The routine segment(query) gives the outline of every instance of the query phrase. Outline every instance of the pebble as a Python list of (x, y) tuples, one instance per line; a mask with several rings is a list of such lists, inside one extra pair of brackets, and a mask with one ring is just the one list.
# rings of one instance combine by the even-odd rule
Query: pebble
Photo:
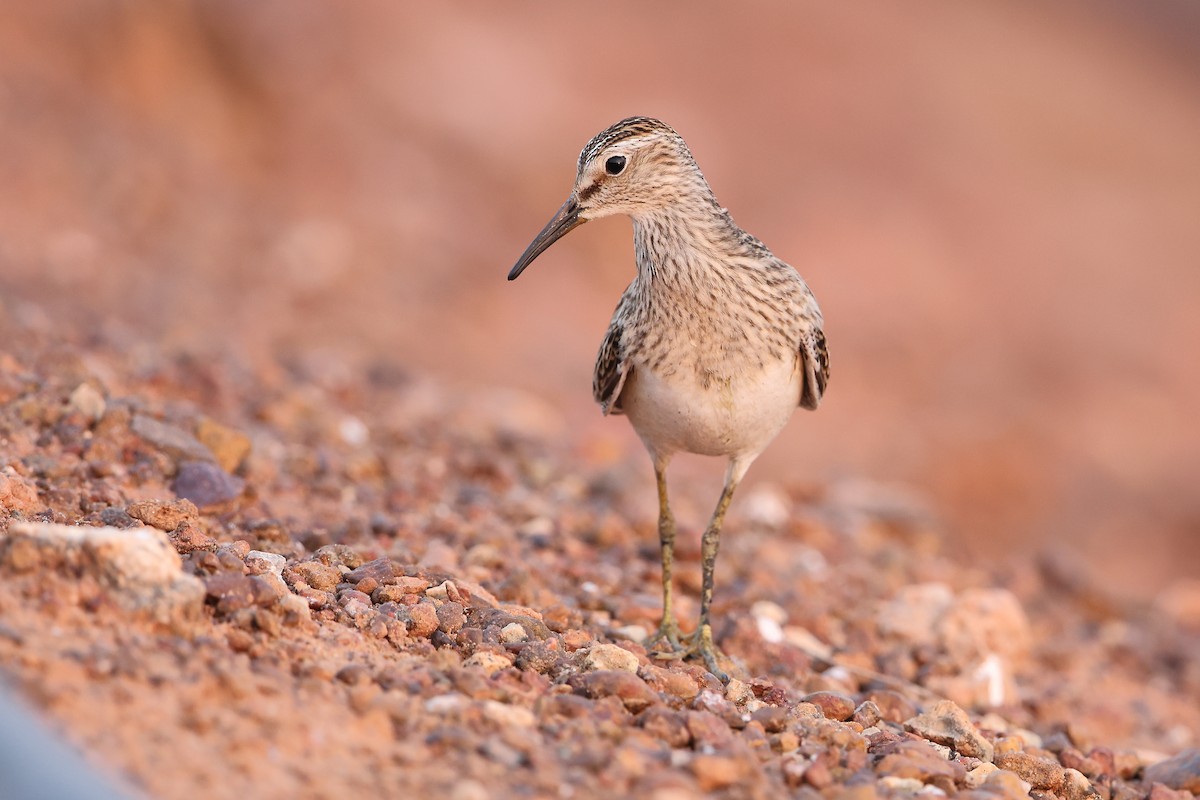
[(1064, 779), (1064, 769), (1056, 760), (1023, 752), (1004, 752), (996, 755), (994, 763), (1002, 770), (1008, 770), (1017, 774), (1034, 788), (1056, 792), (1062, 787)]
[(93, 567), (95, 573), (109, 585), (118, 589), (134, 586), (168, 585), (181, 576), (182, 564), (180, 557), (164, 534), (152, 528), (121, 529), (108, 527), (90, 527), (16, 521), (10, 524), (9, 536), (29, 538), (61, 552), (72, 550), (82, 551)]
[(876, 705), (883, 720), (899, 724), (913, 717), (917, 714), (916, 706), (905, 696), (895, 691), (886, 689), (870, 691), (866, 696), (866, 700), (872, 701)]
[(126, 513), (148, 525), (168, 532), (173, 531), (190, 522), (195, 523), (200, 515), (195, 504), (186, 498), (173, 501), (152, 499), (132, 502), (126, 508)]
[(786, 729), (788, 722), (788, 714), (785, 708), (774, 706), (766, 706), (755, 711), (751, 715), (751, 720), (760, 724), (766, 733), (779, 733)]
[(500, 641), (504, 643), (512, 643), (524, 641), (529, 637), (524, 627), (518, 623), (514, 622), (507, 624), (500, 629)]
[(852, 718), (853, 721), (863, 726), (864, 729), (870, 728), (876, 726), (882, 718), (881, 712), (876, 703), (870, 700), (866, 700), (859, 705), (854, 711)]
[(422, 602), (408, 608), (407, 630), (410, 635), (417, 638), (428, 638), (440, 625), (435, 606), (428, 602)]
[(523, 728), (532, 728), (536, 723), (536, 717), (530, 709), (499, 702), (494, 700), (484, 700), (482, 706), (483, 715), (488, 719), (498, 724), (505, 726)]
[(287, 586), (280, 576), (274, 572), (269, 571), (263, 573), (249, 575), (254, 587), (256, 604), (266, 606), (277, 602), (290, 592)]
[(998, 769), (984, 780), (980, 787), (984, 790), (1008, 800), (1026, 800), (1032, 787), (1015, 773), (1005, 770)]
[(409, 592), (404, 591), (404, 589), (396, 585), (382, 585), (374, 589), (371, 593), (371, 598), (374, 603), (381, 604), (390, 602), (395, 603), (400, 603)]
[(189, 461), (211, 461), (213, 457), (211, 452), (197, 439), (191, 434), (176, 426), (145, 415), (138, 414), (134, 417), (130, 429), (142, 439), (156, 447), (178, 464)]
[(937, 645), (937, 625), (943, 615), (954, 603), (954, 595), (949, 586), (943, 583), (924, 583), (902, 587), (891, 600), (883, 604), (877, 614), (877, 625), (882, 633), (903, 640), (911, 645)]
[(688, 746), (691, 741), (691, 734), (688, 728), (686, 717), (683, 713), (661, 706), (652, 706), (639, 715), (637, 723), (641, 728), (651, 735), (659, 739), (672, 748), (679, 748)]
[(702, 791), (711, 792), (727, 788), (739, 783), (744, 779), (747, 769), (747, 764), (741, 760), (728, 756), (711, 754), (699, 754), (692, 759), (689, 765)]
[(635, 674), (622, 670), (598, 670), (573, 676), (567, 681), (578, 693), (591, 698), (616, 697), (629, 712), (637, 713), (651, 706), (662, 703), (659, 695)]
[(27, 515), (31, 515), (42, 509), (42, 504), (39, 499), (38, 491), (35, 485), (17, 473), (10, 466), (5, 466), (0, 472), (0, 507), (9, 511)]
[(1200, 749), (1190, 749), (1181, 752), (1175, 756), (1151, 765), (1144, 770), (1144, 780), (1147, 784), (1160, 783), (1170, 788), (1188, 791), (1200, 795)]
[(332, 591), (340, 581), (341, 577), (340, 571), (334, 567), (319, 561), (305, 561), (293, 565), (283, 574), (287, 580), (289, 571), (309, 586), (320, 591)]
[(251, 580), (251, 576), (226, 572), (219, 572), (202, 578), (207, 597), (215, 603), (219, 613), (226, 614), (253, 606), (256, 598), (255, 587)]
[(1173, 789), (1161, 783), (1153, 783), (1145, 800), (1194, 800), (1196, 795), (1188, 791), (1177, 789)]
[(439, 630), (447, 634), (454, 634), (463, 628), (466, 620), (464, 607), (460, 602), (446, 601), (436, 608), (436, 612), (439, 623)]
[(1063, 787), (1060, 793), (1065, 800), (1083, 800), (1096, 793), (1087, 777), (1076, 769), (1066, 768), (1064, 773)]
[(235, 472), (250, 453), (252, 447), (250, 439), (244, 434), (234, 429), (227, 427), (208, 418), (202, 418), (196, 430), (196, 439), (207, 448), (221, 468), (229, 472)]
[(207, 461), (190, 460), (181, 462), (171, 488), (178, 496), (192, 501), (197, 507), (202, 509), (218, 505), (232, 500), (240, 496), (245, 488), (245, 481), (224, 471), (217, 465)]
[(948, 700), (940, 700), (928, 711), (904, 722), (905, 729), (933, 742), (950, 746), (962, 754), (977, 757), (989, 762), (993, 760), (994, 750), (992, 743), (985, 739), (976, 729), (965, 712), (956, 704)]
[(633, 673), (637, 673), (639, 666), (639, 660), (636, 655), (616, 645), (596, 643), (589, 650), (584, 663), (587, 670), (621, 670)]
[(999, 768), (989, 762), (983, 762), (973, 769), (967, 772), (965, 776), (965, 785), (969, 788), (977, 788), (983, 785), (983, 784), (992, 773), (997, 772)]
[(920, 780), (913, 778), (907, 778), (890, 775), (879, 778), (879, 784), (887, 789), (904, 794), (914, 794), (925, 788), (926, 784)]
[(424, 578), (405, 576), (396, 576), (393, 580), (394, 585), (400, 589), (404, 594), (420, 594), (425, 593), (430, 586), (430, 582)]
[(656, 690), (668, 696), (677, 698), (686, 702), (690, 702), (696, 697), (700, 690), (699, 682), (693, 676), (683, 670), (665, 668), (652, 663), (640, 667), (638, 671), (645, 681)]
[(357, 583), (367, 579), (374, 579), (380, 584), (387, 584), (394, 578), (394, 568), (391, 560), (387, 558), (380, 558), (360, 564), (345, 574), (344, 580), (353, 583)]
[(522, 647), (516, 658), (516, 666), (520, 669), (542, 674), (547, 673), (556, 668), (562, 661), (563, 654), (557, 640), (553, 639), (534, 641)]
[(246, 566), (252, 574), (261, 574), (268, 571), (280, 577), (286, 564), (286, 558), (279, 554), (256, 550), (251, 550), (245, 557)]
[(748, 720), (738, 709), (735, 705), (718, 692), (710, 689), (704, 689), (697, 695), (692, 704), (693, 709), (706, 711), (718, 717), (730, 728), (744, 728)]
[(816, 691), (803, 697), (802, 702), (810, 703), (820, 708), (824, 716), (828, 719), (839, 721), (849, 720), (855, 712), (856, 704), (852, 698), (842, 693), (830, 691)]
[(463, 664), (468, 667), (477, 667), (490, 676), (513, 665), (513, 661), (510, 657), (491, 651), (478, 651), (466, 659)]
[(965, 779), (966, 771), (962, 764), (945, 759), (926, 742), (910, 740), (898, 742), (886, 749), (888, 753), (882, 757), (876, 766), (878, 774), (919, 780), (923, 783), (929, 783), (948, 791), (953, 791), (955, 786)]
[(106, 402), (102, 393), (90, 383), (85, 382), (80, 384), (73, 390), (68, 399), (68, 405), (89, 421), (94, 423), (102, 418), (106, 410)]

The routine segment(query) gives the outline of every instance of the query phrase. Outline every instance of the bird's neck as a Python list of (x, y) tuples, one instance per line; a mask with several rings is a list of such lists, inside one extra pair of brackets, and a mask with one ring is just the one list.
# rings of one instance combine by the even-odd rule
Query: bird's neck
[(635, 252), (639, 280), (646, 290), (673, 290), (692, 291), (716, 279), (713, 271), (727, 271), (738, 258), (744, 255), (744, 235), (708, 191), (707, 195), (633, 216)]

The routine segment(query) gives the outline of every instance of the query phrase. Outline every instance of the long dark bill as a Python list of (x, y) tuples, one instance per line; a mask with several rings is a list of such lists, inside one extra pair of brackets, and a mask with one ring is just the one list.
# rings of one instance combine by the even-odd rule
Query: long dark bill
[(580, 215), (580, 209), (573, 195), (563, 205), (555, 215), (529, 245), (508, 274), (508, 280), (513, 280), (519, 276), (525, 268), (556, 241), (575, 228), (586, 222)]

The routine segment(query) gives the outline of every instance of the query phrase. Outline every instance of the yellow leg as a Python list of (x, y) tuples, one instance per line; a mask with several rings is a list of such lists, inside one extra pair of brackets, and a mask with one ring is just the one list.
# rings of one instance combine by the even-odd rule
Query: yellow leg
[(695, 650), (703, 659), (708, 669), (722, 682), (728, 682), (729, 677), (718, 665), (719, 651), (715, 648), (710, 621), (710, 605), (713, 592), (715, 563), (718, 550), (720, 534), (724, 517), (740, 478), (732, 468), (727, 475), (725, 485), (711, 520), (702, 537), (702, 589), (699, 625), (693, 644)]
[(675, 521), (670, 510), (665, 472), (666, 464), (655, 463), (659, 505), (658, 531), (660, 540), (663, 596), (663, 612), (661, 621), (657, 631), (647, 643), (661, 645), (663, 649), (655, 654), (658, 658), (680, 658), (684, 647), (680, 644), (680, 630), (674, 615), (672, 600), (673, 594), (672, 581), (673, 563), (676, 529)]

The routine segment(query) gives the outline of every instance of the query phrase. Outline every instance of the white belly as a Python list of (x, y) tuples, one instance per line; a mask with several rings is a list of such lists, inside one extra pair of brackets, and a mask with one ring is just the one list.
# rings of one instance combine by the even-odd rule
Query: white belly
[(635, 366), (621, 393), (621, 407), (637, 433), (655, 457), (667, 457), (676, 452), (753, 459), (770, 443), (784, 426), (798, 405), (801, 383), (797, 359), (775, 362), (762, 369), (742, 371), (727, 380), (713, 380), (707, 388), (702, 387), (691, 370), (681, 370), (670, 376), (659, 376), (644, 366)]

